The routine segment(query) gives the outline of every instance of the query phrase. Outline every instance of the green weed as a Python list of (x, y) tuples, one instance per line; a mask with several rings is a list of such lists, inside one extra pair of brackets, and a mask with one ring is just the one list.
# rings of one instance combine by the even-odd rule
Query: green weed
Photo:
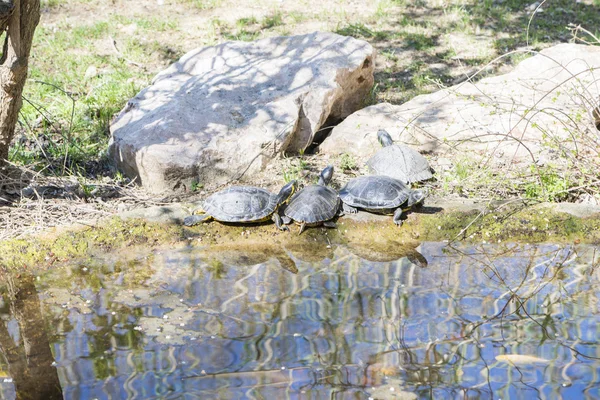
[(204, 187), (204, 185), (198, 182), (192, 182), (191, 189), (192, 192), (196, 192), (202, 190)]
[(283, 25), (283, 16), (280, 12), (276, 12), (276, 13), (270, 15), (263, 18), (262, 23), (262, 28), (265, 29), (269, 29), (278, 26)]
[(356, 159), (351, 155), (347, 153), (343, 153), (340, 158), (339, 164), (341, 169), (344, 171), (356, 170), (358, 169), (358, 165)]
[(258, 21), (256, 17), (252, 16), (251, 17), (247, 17), (241, 18), (236, 21), (236, 25), (239, 27), (244, 27), (258, 24)]
[(570, 181), (569, 177), (559, 173), (549, 167), (539, 168), (532, 166), (531, 168), (531, 172), (538, 176), (537, 177), (536, 181), (525, 185), (525, 196), (528, 198), (544, 201), (565, 201), (568, 197), (568, 190), (574, 183)]
[(293, 180), (299, 180), (303, 171), (307, 169), (308, 163), (304, 159), (300, 158), (295, 158), (291, 160), (290, 166), (283, 171), (283, 180), (287, 183)]

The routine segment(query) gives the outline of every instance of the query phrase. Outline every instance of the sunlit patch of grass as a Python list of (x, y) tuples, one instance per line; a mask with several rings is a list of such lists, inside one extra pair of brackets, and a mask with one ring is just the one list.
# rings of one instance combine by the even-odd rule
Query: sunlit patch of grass
[(161, 32), (177, 29), (178, 25), (178, 21), (174, 20), (167, 16), (163, 18), (157, 17), (156, 16), (144, 17), (128, 18), (124, 16), (116, 16), (116, 18), (120, 23), (125, 24), (134, 24), (141, 29), (148, 31), (152, 31)]

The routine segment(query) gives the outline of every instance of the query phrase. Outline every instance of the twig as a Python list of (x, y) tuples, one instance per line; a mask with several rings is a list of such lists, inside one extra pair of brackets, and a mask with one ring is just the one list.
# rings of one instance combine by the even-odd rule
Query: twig
[(108, 37), (111, 41), (113, 48), (117, 54), (119, 58), (123, 59), (124, 60), (128, 63), (143, 69), (143, 64), (138, 63), (131, 60), (125, 57), (122, 52), (118, 49), (116, 40), (111, 36)]

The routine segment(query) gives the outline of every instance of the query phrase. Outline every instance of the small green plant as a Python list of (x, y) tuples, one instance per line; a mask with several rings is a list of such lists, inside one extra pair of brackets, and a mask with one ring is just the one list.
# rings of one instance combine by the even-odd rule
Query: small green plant
[(249, 17), (247, 17), (241, 18), (236, 21), (236, 25), (240, 28), (258, 24), (258, 20), (253, 16)]
[(192, 191), (190, 192), (196, 192), (202, 190), (204, 187), (205, 186), (201, 183), (195, 181), (193, 182), (192, 182), (190, 190)]
[(354, 157), (351, 155), (347, 153), (343, 153), (340, 158), (340, 168), (345, 171), (356, 170), (358, 169), (358, 165)]
[(262, 28), (265, 29), (269, 29), (278, 26), (283, 25), (283, 15), (279, 12), (274, 13), (274, 14), (264, 17), (262, 21)]
[(308, 17), (304, 14), (300, 12), (295, 11), (291, 11), (288, 15), (292, 20), (295, 24), (300, 23), (308, 19)]
[(572, 185), (569, 178), (563, 175), (559, 175), (555, 170), (549, 167), (537, 168), (535, 166), (531, 166), (531, 172), (537, 175), (538, 179), (525, 185), (525, 196), (528, 198), (544, 201), (555, 201), (557, 202), (566, 200), (568, 197), (568, 190)]
[(293, 180), (298, 180), (300, 177), (303, 170), (307, 169), (308, 164), (303, 158), (297, 158), (293, 160), (288, 168), (284, 169), (283, 174), (284, 181), (287, 183)]
[(95, 186), (90, 184), (85, 183), (84, 179), (80, 177), (79, 182), (79, 183), (81, 190), (81, 191), (85, 199), (88, 199), (94, 197), (94, 192)]

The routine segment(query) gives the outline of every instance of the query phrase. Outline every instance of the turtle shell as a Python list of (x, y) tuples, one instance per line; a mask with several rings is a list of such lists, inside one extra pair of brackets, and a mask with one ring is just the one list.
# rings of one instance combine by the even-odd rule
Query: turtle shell
[(264, 189), (255, 187), (243, 186), (233, 186), (213, 194), (206, 199), (204, 203), (204, 211), (218, 221), (227, 222), (257, 222), (267, 219), (274, 212), (277, 207), (277, 196)]
[(343, 202), (353, 207), (375, 210), (381, 210), (398, 208), (407, 201), (411, 190), (402, 181), (386, 176), (363, 176), (352, 179), (348, 182), (345, 187), (340, 190), (339, 195)]
[(284, 211), (285, 215), (297, 222), (304, 222), (309, 224), (327, 221), (334, 218), (338, 212), (340, 204), (340, 199), (336, 191), (325, 186), (319, 185), (311, 185), (304, 188), (293, 196)]
[(381, 149), (368, 160), (367, 164), (374, 174), (390, 176), (397, 179), (405, 183), (417, 182), (429, 179), (433, 177), (433, 170), (426, 158), (417, 151), (407, 146), (392, 144)]

